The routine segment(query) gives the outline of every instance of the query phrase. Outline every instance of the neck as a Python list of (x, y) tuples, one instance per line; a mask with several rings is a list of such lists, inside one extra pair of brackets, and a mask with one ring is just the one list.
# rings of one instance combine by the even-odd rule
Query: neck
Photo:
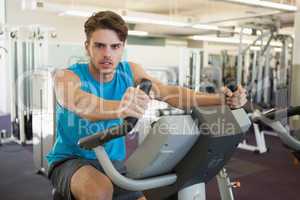
[(89, 63), (89, 70), (92, 75), (94, 79), (102, 83), (109, 82), (113, 79), (114, 75), (114, 73), (106, 74), (101, 73), (101, 72), (94, 67), (92, 63)]

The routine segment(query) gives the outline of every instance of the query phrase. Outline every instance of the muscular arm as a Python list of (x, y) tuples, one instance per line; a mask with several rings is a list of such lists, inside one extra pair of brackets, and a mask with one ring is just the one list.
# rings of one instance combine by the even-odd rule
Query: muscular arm
[(86, 92), (81, 89), (81, 85), (79, 77), (70, 70), (60, 70), (55, 73), (54, 78), (54, 85), (56, 97), (57, 100), (60, 105), (74, 112), (80, 116), (89, 120), (93, 121), (118, 118), (118, 114), (117, 111), (119, 107), (120, 101), (115, 101), (105, 100), (94, 95)]
[(140, 82), (142, 78), (146, 78), (152, 81), (153, 85), (152, 89), (154, 93), (157, 100), (164, 101), (171, 105), (171, 106), (183, 109), (187, 109), (195, 106), (199, 106), (218, 105), (222, 103), (222, 96), (218, 94), (208, 94), (204, 93), (196, 92), (190, 89), (178, 86), (174, 86), (168, 85), (162, 83), (158, 80), (148, 75), (142, 67), (134, 63), (130, 63), (134, 76), (135, 82), (138, 83)]

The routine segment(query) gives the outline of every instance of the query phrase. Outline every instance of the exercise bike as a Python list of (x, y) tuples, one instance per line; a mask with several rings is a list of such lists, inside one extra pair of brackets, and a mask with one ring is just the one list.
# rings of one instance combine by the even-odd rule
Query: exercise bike
[[(244, 133), (249, 129), (251, 122), (243, 109), (231, 110), (226, 106), (212, 106), (210, 107), (195, 107), (184, 114), (178, 115), (162, 116), (153, 124), (149, 133), (143, 142), (129, 158), (125, 163), (127, 170), (126, 176), (122, 175), (115, 169), (104, 148), (102, 145), (113, 139), (127, 135), (139, 120), (131, 117), (126, 118), (121, 126), (113, 127), (101, 132), (81, 139), (78, 144), (81, 148), (94, 150), (98, 159), (106, 174), (114, 184), (124, 189), (134, 191), (147, 191), (147, 199), (152, 199), (205, 200), (205, 184), (219, 173), (218, 178), (219, 188), (222, 200), (234, 199), (231, 189), (232, 185), (222, 169), (230, 158), (240, 142), (243, 138)], [(143, 80), (140, 85), (140, 88), (148, 94), (151, 88), (151, 82), (148, 80)], [(172, 129), (161, 127), (173, 127)]]

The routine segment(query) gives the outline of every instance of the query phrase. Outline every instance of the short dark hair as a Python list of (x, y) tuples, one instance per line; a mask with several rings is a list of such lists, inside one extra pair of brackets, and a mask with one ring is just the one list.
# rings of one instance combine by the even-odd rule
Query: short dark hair
[(107, 29), (115, 31), (121, 41), (125, 42), (127, 38), (128, 34), (128, 28), (125, 21), (123, 20), (121, 16), (114, 12), (110, 11), (101, 11), (94, 14), (85, 22), (84, 27), (85, 32), (87, 41), (89, 41), (90, 38), (92, 33), (96, 31), (98, 29)]

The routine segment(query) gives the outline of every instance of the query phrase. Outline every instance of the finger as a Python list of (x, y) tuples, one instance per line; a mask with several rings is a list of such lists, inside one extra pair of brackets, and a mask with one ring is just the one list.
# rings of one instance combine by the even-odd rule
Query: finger
[(238, 85), (238, 89), (237, 92), (238, 90), (240, 94), (246, 94), (247, 90), (243, 87), (241, 86), (243, 85)]
[(136, 98), (137, 100), (149, 102), (150, 101), (150, 97), (146, 95), (137, 95)]
[(142, 106), (135, 105), (134, 109), (133, 107), (134, 112), (138, 113), (140, 115), (144, 115), (145, 111), (145, 108)]
[(138, 94), (142, 94), (148, 96), (148, 94), (144, 92), (144, 91), (138, 88), (135, 89), (138, 91)]
[(134, 110), (132, 111), (136, 112), (140, 114), (144, 114), (144, 113), (146, 109), (144, 108), (146, 108), (145, 105), (141, 105), (135, 104), (131, 106), (130, 109), (130, 110)]
[(148, 106), (148, 103), (143, 101), (140, 101), (136, 103), (136, 106), (144, 110), (146, 110)]
[(148, 104), (150, 101), (150, 97), (145, 95), (139, 95), (135, 97), (135, 102), (137, 103), (142, 102), (140, 103)]
[(226, 88), (227, 87), (222, 86), (220, 89), (220, 91), (224, 93), (224, 92)]
[(229, 103), (227, 104), (231, 105), (235, 108), (239, 108), (245, 105), (247, 101), (247, 99), (238, 99), (240, 100), (235, 99), (227, 102)]
[(243, 89), (242, 85), (240, 84), (238, 84), (237, 89), (238, 90), (239, 90)]
[(242, 89), (240, 84), (239, 86), (238, 84), (237, 89), (238, 90), (234, 91), (232, 96), (238, 96), (242, 93)]
[(133, 93), (134, 94), (130, 94), (131, 96), (127, 98), (131, 101), (129, 102), (131, 102), (135, 104), (140, 100), (144, 100), (148, 98), (142, 93), (142, 90), (141, 92), (137, 89), (135, 89)]
[(230, 99), (229, 98), (226, 102), (227, 104), (234, 105), (239, 105), (239, 100), (234, 98)]
[(148, 103), (148, 101), (139, 99), (136, 99), (135, 103), (131, 106), (136, 107), (140, 107), (144, 109), (147, 107)]
[(228, 105), (233, 105), (234, 102), (230, 99), (227, 99), (225, 103)]
[(225, 96), (228, 96), (230, 97), (234, 94), (232, 92), (229, 88), (225, 87), (224, 86), (223, 92)]
[(236, 105), (233, 103), (235, 102), (230, 101), (227, 101), (226, 104), (230, 106)]
[(244, 106), (248, 101), (248, 99), (246, 98), (244, 98), (241, 103), (241, 106)]
[(235, 102), (227, 102), (226, 104), (231, 108), (235, 108), (239, 107), (239, 105), (234, 103)]
[(243, 89), (239, 90), (236, 90), (238, 91), (234, 92), (232, 96), (235, 97), (242, 98), (243, 97), (247, 97), (246, 91)]
[(235, 95), (234, 97), (234, 95), (230, 97), (226, 97), (226, 101), (240, 101), (238, 100), (242, 99), (240, 95), (239, 96)]
[(136, 118), (140, 118), (144, 115), (143, 114), (134, 110), (130, 110), (127, 112), (127, 116), (133, 117)]
[(128, 95), (125, 97), (126, 105), (130, 106), (130, 105), (135, 103), (135, 96), (133, 95)]
[(129, 107), (124, 111), (126, 112), (124, 112), (126, 117), (129, 117), (127, 116), (138, 118), (142, 115), (141, 112), (138, 111), (137, 108), (136, 108), (132, 106), (130, 107)]
[(135, 93), (135, 88), (131, 87), (129, 87), (128, 89), (127, 87), (126, 94), (126, 95), (131, 96), (133, 96)]
[(155, 94), (153, 90), (151, 90), (148, 96), (149, 96), (150, 100), (155, 99)]
[(150, 99), (149, 95), (148, 95), (144, 92), (141, 90), (137, 90), (136, 93), (136, 97), (138, 97), (140, 99), (149, 100)]
[(134, 101), (136, 92), (135, 91), (133, 88), (132, 88), (128, 89), (128, 90), (125, 95), (124, 99), (128, 101), (129, 102), (133, 102)]
[(226, 103), (226, 105), (230, 107), (232, 109), (233, 109), (237, 106), (231, 103)]

